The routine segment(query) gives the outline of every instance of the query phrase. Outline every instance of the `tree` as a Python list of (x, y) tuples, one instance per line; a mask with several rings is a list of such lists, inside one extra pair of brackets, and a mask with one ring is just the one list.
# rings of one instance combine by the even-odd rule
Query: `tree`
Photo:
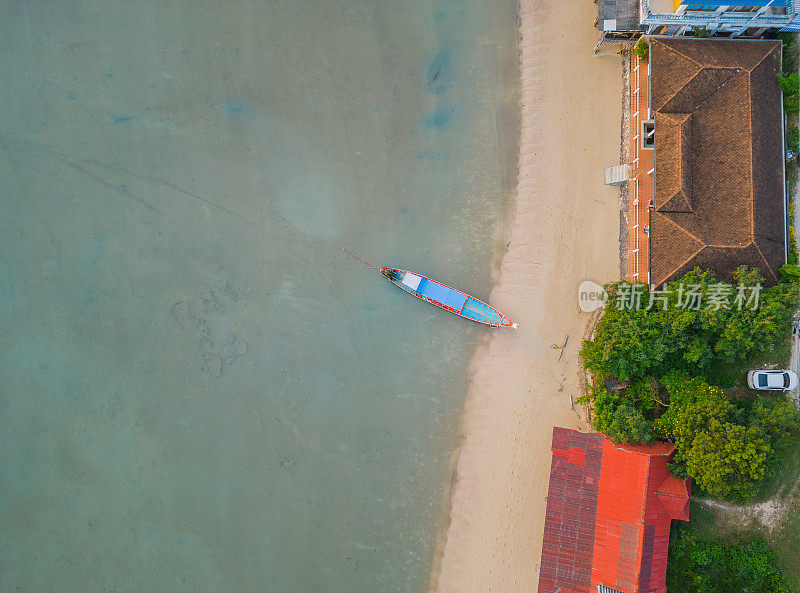
[(641, 444), (646, 443), (653, 442), (655, 438), (651, 422), (646, 419), (642, 411), (627, 403), (625, 403), (616, 407), (611, 416), (611, 421), (607, 433), (612, 440), (619, 443)]
[[(619, 442), (649, 442), (657, 438), (674, 441), (677, 451), (671, 467), (676, 475), (693, 477), (699, 486), (714, 496), (742, 499), (754, 494), (758, 483), (779, 456), (781, 444), (795, 429), (799, 418), (784, 398), (768, 398), (730, 403), (721, 388), (710, 383), (707, 377), (725, 378), (732, 362), (743, 365), (751, 356), (786, 344), (791, 332), (790, 322), (798, 302), (797, 272), (786, 266), (781, 284), (763, 289), (764, 279), (757, 269), (742, 266), (733, 274), (734, 285), (724, 284), (709, 271), (694, 269), (669, 285), (665, 291), (648, 293), (643, 286), (618, 283), (605, 286), (610, 300), (591, 340), (585, 341), (580, 352), (585, 367), (597, 377), (586, 399), (594, 405), (594, 427)], [(721, 306), (686, 307), (688, 286), (704, 304), (727, 291), (732, 301)], [(735, 304), (742, 294), (750, 300)]]
[(670, 539), (666, 586), (669, 593), (727, 593), (748, 591), (754, 593), (788, 593), (783, 576), (777, 566), (775, 555), (762, 539), (754, 539), (739, 545), (735, 545), (724, 541), (703, 541), (688, 533), (683, 529), (679, 529)]
[(800, 279), (800, 266), (796, 265), (786, 264), (781, 267), (780, 272), (782, 281), (791, 282), (798, 282)]
[(782, 40), (782, 48), (783, 60), (782, 69), (784, 73), (790, 73), (797, 71), (800, 55), (800, 49), (797, 42), (796, 33), (778, 33), (775, 37)]
[(673, 371), (662, 377), (661, 382), (668, 395), (669, 408), (655, 421), (655, 430), (658, 435), (664, 438), (672, 438), (676, 432), (676, 424), (679, 414), (684, 412), (687, 407), (706, 401), (716, 402), (720, 409), (719, 414), (728, 414), (731, 410), (723, 392), (720, 388), (709, 384), (701, 378), (694, 378), (684, 371)]
[[(669, 307), (664, 311), (658, 294), (646, 292), (644, 286), (618, 283), (606, 285), (609, 301), (603, 317), (597, 326), (594, 339), (583, 343), (581, 354), (586, 368), (604, 379), (609, 376), (626, 381), (662, 376), (675, 369), (689, 371), (706, 377), (716, 365), (729, 363), (730, 359), (744, 361), (751, 355), (786, 342), (791, 334), (790, 321), (798, 301), (797, 283), (783, 283), (768, 289), (760, 289), (757, 308), (753, 309), (755, 302), (735, 304), (739, 284), (748, 289), (744, 294), (749, 299), (755, 294), (749, 287), (764, 286), (764, 279), (756, 269), (743, 266), (734, 273), (735, 286), (725, 285), (710, 272), (694, 269), (669, 285), (666, 301)], [(705, 304), (720, 286), (728, 286), (732, 302), (718, 309), (703, 307), (696, 309), (686, 306), (687, 287), (691, 287)], [(641, 307), (621, 308), (616, 305), (626, 294), (637, 290), (641, 297)]]
[[(624, 381), (657, 374), (669, 357), (677, 355), (677, 349), (667, 323), (668, 319), (657, 312), (632, 309), (622, 309), (609, 305), (597, 328), (595, 339), (584, 343), (581, 353), (586, 368), (603, 377), (609, 375)], [(615, 283), (606, 286), (610, 304), (621, 298), (620, 291), (624, 283)], [(635, 285), (633, 289), (645, 294), (643, 285)], [(646, 307), (647, 300), (641, 304)]]
[(797, 114), (799, 105), (798, 96), (800, 93), (800, 86), (797, 71), (787, 75), (781, 73), (775, 74), (778, 81), (779, 89), (783, 92), (784, 110), (789, 114)]
[(754, 494), (756, 485), (764, 477), (767, 457), (771, 450), (764, 433), (759, 426), (746, 427), (730, 421), (734, 405), (716, 394), (710, 394), (679, 410), (675, 417), (673, 429), (677, 451), (673, 464), (679, 468), (683, 465), (687, 474), (712, 496), (744, 499)]
[(797, 155), (800, 151), (800, 131), (797, 126), (792, 126), (787, 133), (787, 148), (793, 155)]
[(649, 46), (646, 39), (644, 37), (640, 37), (636, 43), (634, 47), (634, 52), (637, 57), (641, 59), (647, 59), (649, 54)]

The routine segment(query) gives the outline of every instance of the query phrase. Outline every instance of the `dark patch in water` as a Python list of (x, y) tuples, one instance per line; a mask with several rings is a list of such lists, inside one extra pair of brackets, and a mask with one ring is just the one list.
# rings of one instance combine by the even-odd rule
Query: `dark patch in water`
[(243, 102), (239, 100), (233, 100), (222, 103), (227, 113), (231, 115), (238, 115), (243, 113), (247, 111), (247, 105)]
[(136, 116), (126, 115), (120, 115), (109, 112), (108, 114), (112, 119), (115, 124), (128, 123), (138, 119)]
[(450, 55), (448, 49), (442, 49), (435, 56), (428, 67), (427, 74), (427, 86), (429, 91), (435, 94), (443, 94), (451, 81), (448, 78), (448, 70), (450, 66)]
[(233, 123), (237, 122), (243, 122), (253, 111), (253, 105), (247, 102), (237, 99), (233, 99), (223, 102), (212, 104), (211, 107), (216, 112), (220, 113)]
[(427, 114), (423, 117), (423, 124), (426, 129), (442, 129), (448, 127), (451, 123), (456, 110), (455, 106), (443, 106), (434, 111)]

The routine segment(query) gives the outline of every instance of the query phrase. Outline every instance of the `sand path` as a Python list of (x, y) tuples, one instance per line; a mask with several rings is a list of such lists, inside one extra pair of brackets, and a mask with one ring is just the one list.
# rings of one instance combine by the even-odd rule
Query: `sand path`
[[(499, 282), (492, 294), (492, 303), (521, 324), (518, 331), (496, 331), (476, 355), (464, 421), (464, 441), (457, 464), (457, 474), (443, 550), (432, 587), (444, 593), (536, 591), (549, 473), (552, 426), (582, 427), (578, 414), (570, 409), (570, 394), (578, 396), (578, 366), (576, 356), (588, 316), (579, 312), (576, 289), (582, 280), (608, 281), (618, 278), (619, 191), (603, 185), (603, 168), (619, 161), (622, 84), (622, 59), (617, 55), (598, 57), (591, 53), (599, 34), (594, 27), (597, 8), (591, 0), (568, 2), (568, 9), (563, 0), (521, 0), (522, 127), (518, 194), (508, 250), (502, 262)], [(551, 345), (562, 341), (567, 333), (571, 338), (561, 361)]]

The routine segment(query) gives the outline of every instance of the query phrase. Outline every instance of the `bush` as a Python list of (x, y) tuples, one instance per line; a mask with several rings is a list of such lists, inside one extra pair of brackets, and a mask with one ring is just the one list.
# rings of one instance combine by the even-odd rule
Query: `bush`
[(795, 33), (778, 33), (775, 37), (782, 40), (782, 50), (783, 60), (782, 69), (785, 74), (790, 74), (797, 71), (800, 60), (800, 48), (798, 47), (797, 38)]
[(667, 567), (667, 592), (672, 593), (726, 593), (747, 591), (753, 593), (788, 593), (782, 574), (776, 566), (775, 554), (769, 549), (763, 540), (754, 539), (741, 545), (735, 545), (722, 541), (705, 542), (681, 529), (671, 539), (669, 547), (669, 559)]
[(800, 152), (800, 131), (797, 126), (793, 126), (787, 133), (787, 147), (790, 152), (794, 155), (798, 155)]
[(633, 50), (636, 56), (641, 59), (647, 59), (649, 54), (649, 46), (646, 39), (644, 37), (640, 37), (636, 43)]
[(787, 256), (787, 264), (795, 266), (800, 262), (800, 253), (798, 253), (798, 249), (796, 241), (796, 229), (794, 225), (790, 223), (789, 226), (789, 231), (790, 239), (789, 248)]
[(800, 281), (800, 266), (796, 265), (787, 264), (781, 267), (780, 272), (782, 281), (791, 282), (796, 282)]
[[(660, 295), (642, 292), (640, 308), (620, 308), (615, 301), (632, 289), (620, 283), (606, 285), (610, 301), (591, 341), (585, 341), (581, 350), (584, 366), (598, 378), (582, 402), (594, 405), (593, 427), (616, 441), (632, 443), (651, 442), (657, 438), (675, 442), (677, 451), (671, 468), (677, 476), (690, 476), (710, 495), (740, 500), (753, 496), (759, 484), (775, 462), (775, 452), (787, 435), (795, 433), (799, 416), (784, 396), (774, 399), (760, 397), (755, 401), (730, 402), (723, 391), (706, 380), (735, 360), (743, 366), (748, 358), (787, 343), (791, 332), (791, 322), (798, 300), (799, 266), (783, 266), (781, 283), (760, 293), (758, 308), (744, 307), (687, 309), (679, 307), (680, 285), (694, 287), (704, 303), (713, 296), (721, 284), (710, 272), (694, 269), (670, 285), (671, 292)], [(746, 288), (764, 281), (757, 270), (743, 266), (735, 272), (736, 281)], [(668, 303), (666, 310), (659, 303), (647, 309), (662, 296)]]
[(776, 74), (779, 87), (783, 94), (784, 109), (787, 114), (797, 114), (800, 103), (799, 99), (800, 89), (797, 71), (787, 75), (780, 73)]
[[(674, 370), (685, 370), (705, 377), (715, 365), (728, 363), (729, 359), (744, 361), (754, 354), (784, 343), (790, 335), (790, 323), (798, 301), (797, 285), (784, 284), (761, 290), (757, 310), (745, 306), (740, 310), (732, 304), (738, 289), (732, 287), (730, 308), (692, 310), (678, 307), (680, 286), (695, 286), (703, 303), (707, 303), (721, 283), (711, 272), (694, 269), (669, 285), (668, 310), (662, 310), (657, 295), (648, 294), (640, 284), (636, 289), (642, 292), (640, 309), (618, 308), (615, 303), (624, 297), (625, 282), (606, 285), (610, 303), (598, 325), (594, 340), (584, 342), (580, 354), (587, 369), (601, 377), (610, 376), (623, 381), (640, 380), (652, 377), (659, 378)], [(746, 286), (753, 286), (764, 281), (757, 270), (743, 266), (735, 274), (736, 282)], [(654, 303), (650, 310), (645, 310), (650, 302)]]
[(759, 484), (774, 464), (783, 444), (796, 432), (799, 415), (785, 395), (774, 398), (760, 397), (754, 402), (740, 402), (737, 406), (727, 399), (722, 389), (682, 371), (669, 373), (659, 381), (634, 382), (623, 388), (610, 390), (603, 385), (593, 385), (588, 397), (582, 399), (581, 403), (593, 403), (594, 409), (593, 426), (616, 442), (637, 444), (653, 441), (657, 438), (676, 442), (676, 454), (670, 466), (672, 473), (679, 477), (691, 476), (698, 487), (710, 495), (741, 501), (753, 496)]
[(678, 467), (675, 473), (692, 476), (698, 486), (712, 496), (742, 500), (754, 495), (758, 484), (765, 476), (767, 456), (772, 452), (762, 429), (757, 425), (746, 427), (733, 421), (734, 406), (722, 396), (709, 396), (678, 410), (674, 423), (674, 435), (677, 451), (673, 464)]

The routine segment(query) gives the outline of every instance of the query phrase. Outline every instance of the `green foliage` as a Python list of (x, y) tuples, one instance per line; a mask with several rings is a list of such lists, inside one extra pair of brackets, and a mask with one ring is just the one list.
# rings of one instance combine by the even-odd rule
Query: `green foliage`
[(733, 406), (727, 401), (705, 400), (689, 406), (678, 414), (675, 424), (675, 436), (678, 452), (673, 462), (677, 464), (685, 464), (687, 474), (711, 496), (743, 500), (753, 495), (759, 483), (765, 476), (767, 457), (772, 448), (765, 442), (765, 435), (756, 426), (746, 427), (729, 421)]
[[(610, 303), (598, 325), (594, 340), (584, 342), (581, 353), (586, 368), (601, 377), (611, 376), (624, 381), (661, 377), (673, 370), (685, 370), (706, 376), (714, 365), (733, 359), (743, 361), (756, 352), (765, 350), (788, 339), (790, 331), (789, 322), (797, 305), (797, 284), (783, 284), (760, 291), (758, 308), (754, 311), (750, 306), (713, 309), (690, 310), (678, 307), (679, 282), (685, 287), (695, 285), (704, 302), (708, 302), (709, 294), (720, 281), (709, 272), (695, 269), (671, 284), (667, 310), (663, 310), (657, 296), (648, 294), (640, 284), (643, 305), (638, 310), (619, 308), (614, 305), (620, 297), (621, 283), (606, 285)], [(756, 270), (742, 266), (735, 274), (737, 284), (753, 286), (764, 281)], [(645, 309), (652, 298), (653, 304), (649, 311)]]
[(763, 540), (755, 539), (741, 545), (736, 545), (722, 541), (707, 542), (689, 534), (684, 530), (679, 530), (671, 539), (669, 549), (669, 560), (667, 568), (667, 592), (672, 593), (728, 593), (737, 592), (764, 593), (788, 593), (782, 574), (776, 566), (776, 557)]
[(784, 109), (787, 114), (797, 114), (800, 105), (798, 96), (800, 93), (800, 85), (797, 71), (790, 74), (786, 74), (780, 73), (776, 74), (779, 87), (783, 94)]
[(778, 33), (775, 37), (782, 40), (782, 50), (783, 60), (782, 69), (784, 73), (789, 74), (798, 70), (798, 66), (800, 63), (800, 48), (798, 47), (797, 38), (795, 33)]
[(667, 393), (669, 406), (666, 410), (654, 423), (654, 428), (657, 435), (664, 438), (673, 437), (676, 433), (676, 423), (678, 419), (678, 414), (690, 407), (703, 401), (725, 402), (724, 392), (718, 387), (710, 385), (701, 378), (692, 377), (684, 371), (671, 371), (660, 380)]
[(607, 432), (608, 436), (616, 442), (622, 442), (638, 444), (647, 443), (654, 441), (654, 435), (652, 425), (644, 416), (641, 410), (629, 404), (621, 404), (613, 411), (609, 428)]
[(787, 397), (769, 398), (761, 395), (755, 402), (735, 405), (726, 398), (723, 390), (683, 371), (674, 371), (664, 376), (659, 383), (651, 380), (634, 382), (620, 389), (610, 390), (601, 384), (593, 386), (588, 399), (594, 406), (594, 428), (617, 442), (632, 443), (652, 442), (657, 438), (672, 440), (676, 445), (676, 454), (670, 469), (677, 477), (691, 476), (699, 487), (712, 496), (741, 500), (754, 496), (760, 482), (775, 462), (777, 451), (796, 432), (800, 416)]
[(709, 36), (709, 33), (706, 27), (692, 27), (692, 37), (699, 38), (705, 38)]
[(800, 281), (800, 266), (790, 264), (786, 264), (780, 268), (781, 280), (785, 282), (796, 282)]
[(800, 261), (800, 253), (798, 253), (796, 228), (795, 228), (794, 224), (789, 224), (790, 239), (789, 248), (787, 256), (787, 262), (789, 265), (796, 266)]
[[(786, 168), (787, 178), (786, 182), (789, 192), (788, 218), (789, 222), (789, 247), (787, 257), (787, 263), (791, 265), (798, 265), (800, 262), (800, 254), (798, 253), (797, 238), (797, 232), (794, 225), (796, 193), (798, 182), (797, 160), (793, 159), (786, 163)], [(798, 128), (794, 127), (789, 134), (791, 140), (792, 132), (798, 133)]]
[[(678, 298), (685, 298), (678, 285), (693, 286), (705, 303), (720, 283), (710, 272), (694, 269), (669, 286), (671, 292), (659, 295), (642, 291), (640, 308), (621, 308), (615, 305), (624, 292), (622, 283), (608, 285), (609, 303), (591, 341), (584, 342), (581, 352), (585, 365), (598, 379), (583, 401), (594, 405), (594, 427), (618, 442), (639, 443), (662, 439), (676, 442), (676, 455), (671, 468), (676, 475), (693, 477), (698, 487), (713, 496), (740, 500), (753, 496), (764, 476), (768, 474), (787, 435), (795, 433), (800, 418), (784, 396), (772, 399), (762, 395), (755, 401), (728, 401), (723, 390), (707, 382), (721, 366), (736, 361), (742, 367), (749, 358), (787, 343), (791, 330), (790, 321), (797, 305), (800, 268), (785, 266), (783, 283), (761, 291), (758, 306), (689, 309), (678, 307)], [(757, 269), (742, 267), (735, 272), (735, 283), (751, 287), (764, 282)]]
[(765, 396), (759, 396), (750, 410), (749, 419), (751, 426), (760, 429), (773, 443), (778, 444), (788, 440), (797, 434), (800, 415), (788, 397), (782, 397), (772, 400)]
[(592, 386), (591, 392), (581, 403), (593, 403), (594, 413), (593, 425), (600, 432), (607, 434), (616, 442), (631, 443), (646, 443), (654, 441), (656, 436), (652, 422), (664, 409), (659, 396), (660, 385), (652, 380), (641, 380), (630, 384), (625, 388), (617, 390), (608, 390), (601, 384)]
[(768, 454), (771, 452), (763, 426), (773, 430), (771, 422), (783, 422), (783, 417), (776, 411), (773, 419), (771, 410), (763, 409), (760, 421), (748, 427), (736, 423), (735, 406), (726, 399), (723, 391), (699, 378), (693, 378), (682, 372), (672, 372), (661, 381), (669, 395), (669, 408), (655, 423), (655, 430), (660, 436), (673, 438), (677, 449), (672, 468), (677, 475), (690, 475), (709, 495), (741, 499), (753, 495), (757, 484), (764, 476)]
[(788, 130), (787, 135), (787, 148), (792, 154), (797, 155), (800, 151), (800, 131), (797, 126), (793, 126)]
[(797, 95), (799, 90), (798, 74), (796, 71), (789, 74), (778, 73), (776, 76), (779, 85), (779, 89), (786, 94)]
[(649, 46), (647, 41), (644, 37), (640, 37), (636, 43), (633, 50), (636, 56), (641, 59), (647, 59), (649, 54)]

